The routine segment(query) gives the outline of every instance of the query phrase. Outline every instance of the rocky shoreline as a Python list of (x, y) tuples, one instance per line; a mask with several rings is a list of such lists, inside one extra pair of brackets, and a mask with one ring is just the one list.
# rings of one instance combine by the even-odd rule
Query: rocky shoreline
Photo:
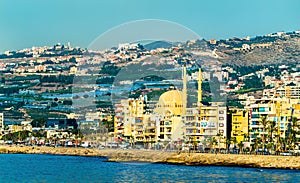
[(267, 168), (292, 169), (300, 170), (300, 157), (290, 156), (273, 156), (251, 155), (228, 154), (224, 154), (182, 153), (179, 154), (174, 152), (153, 151), (141, 150), (98, 149), (76, 148), (52, 147), (31, 147), (23, 146), (25, 147), (15, 146), (0, 146), (0, 153), (11, 154), (44, 154), (63, 155), (82, 156), (86, 156), (107, 157), (108, 161), (117, 162), (133, 162), (131, 161), (140, 162), (158, 163), (177, 164), (183, 165), (202, 166), (235, 166), (244, 167)]

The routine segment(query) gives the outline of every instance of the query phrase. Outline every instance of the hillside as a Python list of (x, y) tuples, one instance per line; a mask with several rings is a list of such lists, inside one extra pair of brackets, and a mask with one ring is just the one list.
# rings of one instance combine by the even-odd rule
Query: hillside
[(289, 63), (297, 63), (300, 59), (300, 34), (298, 30), (297, 32), (285, 33), (276, 33), (270, 34), (263, 36), (259, 36), (252, 38), (235, 38), (224, 40), (209, 40), (211, 41), (203, 40), (199, 40), (192, 42), (187, 42), (184, 47), (188, 50), (192, 50), (198, 57), (201, 61), (201, 57), (205, 53), (205, 55), (210, 55), (206, 53), (211, 53), (210, 56), (215, 60), (219, 61), (223, 63), (227, 63), (237, 65), (261, 65), (266, 64)]

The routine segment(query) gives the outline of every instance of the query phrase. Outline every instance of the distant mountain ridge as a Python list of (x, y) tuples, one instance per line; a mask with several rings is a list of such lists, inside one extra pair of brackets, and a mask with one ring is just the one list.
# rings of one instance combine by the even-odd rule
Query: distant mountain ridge
[(161, 40), (159, 41), (155, 41), (144, 45), (144, 48), (148, 50), (154, 50), (158, 48), (167, 48), (165, 49), (172, 48), (174, 46), (176, 46), (181, 43), (176, 42), (172, 43), (174, 42), (170, 42)]

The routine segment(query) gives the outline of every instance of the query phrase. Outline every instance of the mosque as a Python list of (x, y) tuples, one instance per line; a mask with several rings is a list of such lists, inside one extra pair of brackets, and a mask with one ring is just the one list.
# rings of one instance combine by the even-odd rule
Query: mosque
[(171, 144), (194, 143), (192, 144), (202, 145), (209, 144), (208, 140), (216, 139), (219, 148), (224, 148), (227, 135), (226, 114), (227, 114), (226, 107), (223, 103), (213, 102), (208, 105), (202, 105), (202, 73), (200, 68), (198, 74), (197, 107), (187, 107), (187, 101), (188, 97), (187, 92), (187, 78), (186, 67), (184, 66), (182, 70), (182, 78), (183, 84), (182, 91), (178, 90), (171, 90), (166, 92), (161, 95), (152, 113), (145, 113), (144, 108), (147, 104), (146, 97), (142, 97), (135, 99), (122, 100), (120, 104), (116, 105), (115, 128), (115, 136), (117, 140), (133, 143), (146, 144), (150, 147), (156, 143)]

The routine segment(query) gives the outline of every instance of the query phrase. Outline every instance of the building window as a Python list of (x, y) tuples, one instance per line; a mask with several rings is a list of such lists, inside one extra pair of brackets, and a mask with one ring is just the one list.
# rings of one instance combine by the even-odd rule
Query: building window
[(224, 130), (219, 130), (219, 133), (224, 133)]
[(224, 120), (224, 117), (219, 117), (219, 120)]
[(218, 112), (220, 113), (218, 114), (224, 114), (224, 111), (222, 110)]
[(224, 127), (224, 124), (223, 123), (219, 123), (219, 127)]

